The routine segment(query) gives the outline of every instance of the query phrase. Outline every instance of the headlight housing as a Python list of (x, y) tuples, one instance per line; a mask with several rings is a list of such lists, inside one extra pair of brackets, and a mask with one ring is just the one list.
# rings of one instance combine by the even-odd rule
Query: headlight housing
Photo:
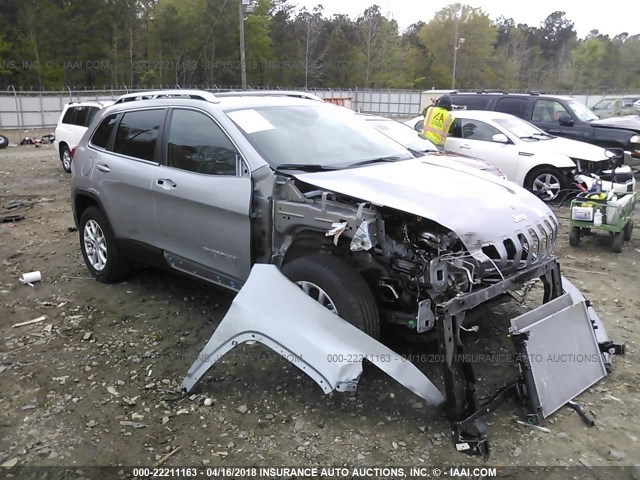
[(630, 138), (630, 142), (632, 143), (636, 143), (636, 144), (640, 143), (640, 135), (634, 135)]

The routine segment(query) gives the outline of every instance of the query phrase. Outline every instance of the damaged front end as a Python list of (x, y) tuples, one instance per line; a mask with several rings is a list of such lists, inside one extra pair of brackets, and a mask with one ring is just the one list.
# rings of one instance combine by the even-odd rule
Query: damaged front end
[[(242, 342), (256, 340), (284, 356), (317, 382), (325, 393), (355, 389), (362, 370), (362, 360), (367, 359), (433, 406), (443, 405), (451, 422), (452, 439), (458, 450), (488, 457), (487, 428), (481, 417), (491, 412), (510, 394), (523, 398), (529, 421), (539, 423), (607, 374), (613, 354), (623, 353), (624, 347), (612, 343), (592, 306), (562, 274), (552, 251), (558, 236), (558, 222), (549, 208), (520, 187), (499, 180), (478, 182), (477, 174), (417, 160), (346, 170), (277, 176), (267, 202), (254, 209), (254, 219), (271, 222), (256, 249), (258, 261), (229, 311), (191, 368), (182, 385), (187, 393), (220, 357)], [(382, 320), (437, 338), (442, 375), (443, 393), (416, 366), (318, 304), (276, 270), (294, 259), (319, 253), (339, 258), (363, 278), (376, 299)], [(465, 322), (480, 306), (513, 298), (517, 291), (539, 280), (544, 284), (543, 305), (510, 322), (520, 375), (483, 404), (478, 399), (474, 369), (461, 337)], [(587, 355), (591, 362), (553, 362), (553, 355)]]

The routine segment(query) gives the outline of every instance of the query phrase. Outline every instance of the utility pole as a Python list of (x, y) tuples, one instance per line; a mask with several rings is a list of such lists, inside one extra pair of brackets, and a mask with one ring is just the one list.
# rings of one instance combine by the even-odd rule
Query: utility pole
[(247, 89), (246, 69), (245, 46), (244, 16), (244, 0), (239, 0), (239, 16), (240, 38), (240, 49), (241, 71), (241, 75), (242, 89)]
[(453, 61), (452, 82), (451, 89), (454, 90), (455, 88), (456, 71), (457, 65), (457, 51), (465, 41), (465, 38), (460, 38), (458, 32), (459, 16), (459, 12), (456, 13), (454, 28), (454, 40)]

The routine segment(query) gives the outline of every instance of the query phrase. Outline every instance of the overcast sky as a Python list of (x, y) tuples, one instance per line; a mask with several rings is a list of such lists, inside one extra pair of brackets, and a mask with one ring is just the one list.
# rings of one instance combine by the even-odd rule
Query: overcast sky
[[(640, 33), (640, 4), (635, 0), (608, 0), (602, 4), (573, 0), (528, 0), (524, 1), (512, 0), (469, 0), (460, 2), (475, 7), (481, 7), (493, 20), (502, 15), (508, 18), (513, 18), (516, 23), (525, 23), (531, 26), (538, 26), (548, 15), (557, 10), (566, 12), (566, 17), (573, 22), (579, 37), (584, 38), (592, 29), (598, 29), (601, 33), (613, 36), (623, 32), (633, 35)], [(438, 10), (454, 2), (443, 0), (287, 0), (288, 4), (308, 7), (308, 11), (318, 4), (323, 5), (326, 17), (337, 13), (346, 14), (355, 19), (367, 8), (375, 4), (379, 5), (384, 15), (397, 21), (401, 30), (418, 21), (428, 22)]]

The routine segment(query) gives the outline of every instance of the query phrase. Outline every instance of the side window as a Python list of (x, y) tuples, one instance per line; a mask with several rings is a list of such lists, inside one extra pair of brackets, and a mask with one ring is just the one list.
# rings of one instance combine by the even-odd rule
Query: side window
[(88, 107), (88, 112), (85, 125), (86, 126), (88, 127), (91, 123), (92, 121), (99, 109), (98, 107)]
[(534, 121), (550, 122), (557, 121), (562, 114), (567, 114), (571, 116), (569, 112), (564, 108), (562, 104), (554, 100), (538, 100), (535, 102), (532, 119)]
[(87, 126), (87, 119), (89, 111), (89, 107), (84, 106), (80, 106), (75, 108), (76, 112), (72, 120), (72, 124), (79, 126)]
[(495, 110), (499, 112), (511, 114), (521, 118), (525, 119), (526, 115), (526, 109), (528, 102), (528, 98), (507, 97), (503, 97), (497, 101)]
[(75, 116), (76, 111), (76, 107), (69, 107), (66, 112), (63, 118), (62, 123), (69, 124), (73, 124), (73, 119)]
[(474, 95), (462, 96), (455, 95), (451, 95), (453, 105), (466, 106), (466, 110), (485, 110), (488, 105), (491, 98), (489, 96), (481, 94)]
[(476, 120), (462, 119), (462, 137), (465, 139), (483, 141), (491, 142), (493, 135), (501, 133), (498, 129), (484, 122)]
[(449, 134), (450, 137), (458, 138), (462, 138), (462, 120), (460, 119), (455, 119)]
[(215, 175), (236, 175), (238, 154), (233, 144), (222, 130), (211, 118), (199, 112), (176, 109), (172, 115), (168, 141), (168, 165), (185, 170), (199, 173)]
[(103, 148), (107, 148), (109, 140), (111, 137), (112, 131), (117, 119), (117, 114), (112, 114), (103, 119), (101, 123), (93, 135), (91, 140), (91, 144), (95, 146)]
[(118, 127), (114, 144), (114, 152), (145, 160), (154, 161), (156, 143), (159, 135), (160, 127), (164, 122), (165, 116), (165, 110), (161, 109), (151, 110), (137, 111), (125, 113)]

